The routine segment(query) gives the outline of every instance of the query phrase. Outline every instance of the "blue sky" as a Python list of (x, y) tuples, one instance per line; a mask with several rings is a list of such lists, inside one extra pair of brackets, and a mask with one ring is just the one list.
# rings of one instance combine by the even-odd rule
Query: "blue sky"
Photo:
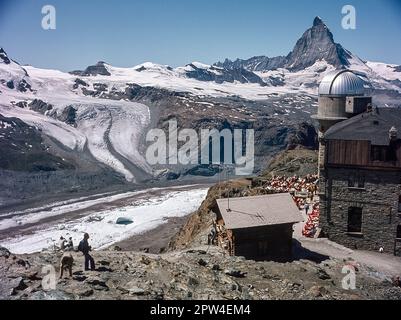
[[(0, 0), (0, 43), (12, 58), (23, 64), (30, 64), (40, 67), (60, 69), (66, 71), (81, 69), (100, 60), (104, 60), (115, 66), (129, 67), (147, 61), (176, 66), (195, 61), (210, 63), (227, 58), (248, 58), (255, 55), (287, 55), (304, 31), (311, 26), (315, 16), (320, 15), (333, 33), (336, 41), (363, 59), (401, 64), (401, 0), (333, 0), (327, 1), (305, 0), (242, 0), (111, 0)], [(41, 7), (47, 4), (54, 5), (57, 11), (57, 29), (44, 31), (41, 27)], [(347, 4), (353, 5), (357, 12), (357, 30), (344, 30), (341, 26), (341, 8)]]

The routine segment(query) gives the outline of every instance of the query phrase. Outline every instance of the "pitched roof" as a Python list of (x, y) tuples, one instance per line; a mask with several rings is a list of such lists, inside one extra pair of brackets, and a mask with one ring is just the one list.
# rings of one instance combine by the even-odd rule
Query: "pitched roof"
[(370, 141), (372, 145), (389, 145), (390, 140), (389, 137), (389, 132), (392, 127), (396, 128), (399, 134), (399, 138), (401, 138), (401, 108), (391, 108), (378, 108), (371, 111), (360, 114), (349, 119), (338, 123), (332, 127), (325, 133), (324, 138), (327, 140), (359, 140)]
[(263, 226), (284, 224), (301, 222), (303, 219), (297, 207), (289, 193), (283, 193), (281, 194), (277, 194), (249, 197), (234, 198), (226, 199), (218, 199), (217, 204), (220, 212), (224, 220), (227, 229), (239, 229)]

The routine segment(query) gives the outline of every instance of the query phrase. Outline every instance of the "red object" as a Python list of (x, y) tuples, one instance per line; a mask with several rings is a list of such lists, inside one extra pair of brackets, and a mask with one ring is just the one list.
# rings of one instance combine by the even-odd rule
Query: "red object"
[(302, 232), (303, 236), (313, 238), (315, 234), (319, 224), (319, 218), (320, 214), (319, 207), (318, 205), (315, 205), (313, 210), (311, 214), (310, 214)]

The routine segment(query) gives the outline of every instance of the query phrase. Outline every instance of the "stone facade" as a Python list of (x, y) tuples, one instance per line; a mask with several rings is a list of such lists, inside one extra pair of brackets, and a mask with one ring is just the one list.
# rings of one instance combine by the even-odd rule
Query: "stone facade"
[(326, 148), (325, 143), (323, 137), (324, 134), (320, 131), (319, 132), (319, 141), (318, 160), (318, 172), (320, 177), (320, 171), (324, 170), (325, 162), (325, 158)]
[[(320, 173), (320, 226), (324, 234), (331, 240), (353, 249), (378, 250), (382, 247), (385, 252), (401, 255), (401, 241), (397, 240), (397, 228), (401, 222), (401, 214), (399, 210), (399, 198), (401, 194), (401, 172), (393, 170), (375, 170), (371, 169), (359, 170), (355, 168), (339, 168), (327, 166)], [(349, 223), (348, 218), (350, 208), (360, 208), (362, 215), (361, 232), (349, 232)], [(359, 183), (350, 188), (349, 180), (358, 179)]]

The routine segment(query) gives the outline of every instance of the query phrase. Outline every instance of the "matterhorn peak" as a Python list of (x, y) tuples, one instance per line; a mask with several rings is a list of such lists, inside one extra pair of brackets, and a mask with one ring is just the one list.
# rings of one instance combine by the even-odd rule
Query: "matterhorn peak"
[(323, 60), (337, 68), (349, 65), (350, 54), (340, 45), (335, 43), (334, 40), (333, 35), (321, 18), (317, 16), (313, 22), (313, 26), (307, 30), (297, 42), (292, 52), (287, 57), (287, 68), (293, 71), (299, 71), (311, 66), (318, 61), (322, 61)]
[(313, 25), (314, 27), (322, 25), (326, 26), (324, 22), (321, 18), (322, 17), (316, 16), (313, 22)]

